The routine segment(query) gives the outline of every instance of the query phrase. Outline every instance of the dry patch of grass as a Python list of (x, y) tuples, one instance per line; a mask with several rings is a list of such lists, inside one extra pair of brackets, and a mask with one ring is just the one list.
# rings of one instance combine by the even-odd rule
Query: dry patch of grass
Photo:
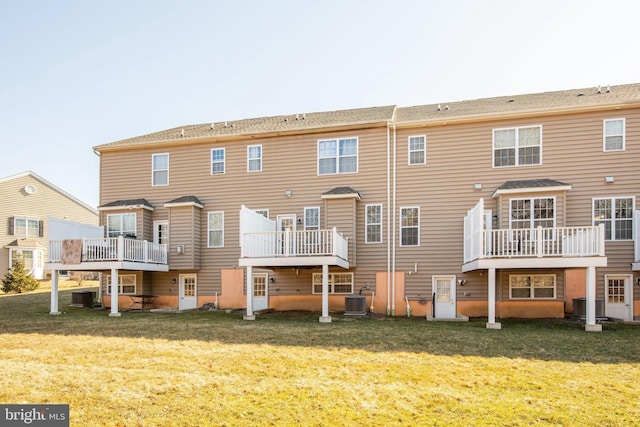
[[(62, 316), (49, 316), (46, 293), (0, 297), (0, 317), (3, 327), (0, 336), (0, 403), (70, 403), (72, 425), (172, 426), (189, 425), (389, 425), (634, 425), (640, 417), (640, 405), (637, 398), (640, 387), (640, 330), (637, 326), (610, 324), (599, 334), (584, 333), (580, 325), (563, 322), (504, 321), (502, 331), (485, 330), (483, 320), (462, 324), (428, 323), (419, 318), (358, 319), (319, 325), (317, 313), (289, 318), (280, 314), (259, 317), (255, 322), (243, 322), (240, 315), (206, 312), (180, 314), (124, 313), (121, 318), (109, 318), (105, 311), (70, 308)], [(61, 309), (70, 302), (70, 291), (62, 291)]]

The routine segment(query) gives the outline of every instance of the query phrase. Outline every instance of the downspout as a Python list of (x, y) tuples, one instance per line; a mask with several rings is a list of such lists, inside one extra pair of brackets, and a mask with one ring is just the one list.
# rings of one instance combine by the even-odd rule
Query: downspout
[(397, 164), (397, 148), (396, 127), (394, 123), (393, 128), (393, 168), (392, 187), (393, 185), (392, 194), (393, 199), (392, 214), (393, 221), (392, 228), (392, 302), (392, 316), (395, 316), (395, 304), (396, 282), (396, 210), (396, 186)]
[(391, 202), (391, 190), (390, 183), (391, 179), (390, 168), (391, 163), (390, 156), (390, 122), (387, 125), (387, 205), (387, 256), (387, 308), (386, 312), (387, 316), (390, 315), (391, 273), (391, 208), (390, 210)]

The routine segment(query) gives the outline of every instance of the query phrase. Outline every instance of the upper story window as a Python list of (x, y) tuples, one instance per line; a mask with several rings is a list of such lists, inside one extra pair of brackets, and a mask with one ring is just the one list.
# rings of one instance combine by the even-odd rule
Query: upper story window
[(152, 154), (152, 186), (165, 186), (169, 184), (169, 153), (165, 153), (161, 154)]
[(421, 135), (419, 136), (410, 136), (408, 139), (408, 164), (411, 165), (426, 164), (426, 135)]
[(304, 208), (304, 226), (305, 230), (320, 230), (320, 209), (321, 208), (317, 207)]
[(262, 145), (253, 145), (247, 147), (247, 172), (257, 172), (262, 171)]
[(619, 119), (609, 119), (603, 121), (603, 151), (620, 151), (625, 149), (625, 121), (624, 117)]
[(401, 207), (400, 237), (401, 237), (400, 246), (419, 246), (420, 239), (419, 232), (419, 207)]
[(224, 247), (224, 212), (208, 212), (208, 247)]
[(365, 243), (378, 243), (382, 242), (382, 204), (373, 204), (371, 205), (366, 205), (366, 220), (365, 239)]
[(544, 198), (532, 198), (510, 199), (510, 228), (515, 229), (526, 229), (535, 228), (539, 226), (545, 228), (550, 228), (555, 227), (555, 197), (546, 197)]
[(543, 162), (541, 160), (542, 138), (542, 126), (537, 126), (495, 129), (493, 131), (493, 167), (499, 167), (533, 165), (539, 165)]
[(265, 218), (269, 218), (269, 209), (255, 209), (254, 212), (255, 212), (265, 217)]
[(358, 171), (358, 137), (347, 138), (327, 140), (318, 140), (318, 175), (332, 174), (355, 173)]
[(593, 225), (604, 224), (605, 230), (605, 240), (633, 240), (633, 223), (634, 201), (634, 197), (614, 197), (610, 198), (593, 198)]
[(117, 237), (121, 235), (127, 237), (136, 236), (136, 213), (123, 213), (121, 214), (111, 214), (107, 215), (107, 223), (108, 237)]
[(43, 222), (38, 219), (34, 218), (24, 217), (19, 217), (18, 216), (10, 218), (9, 223), (10, 228), (9, 231), (9, 235), (13, 235), (23, 237), (43, 237)]
[(225, 174), (225, 148), (220, 148), (218, 149), (211, 149), (211, 174)]

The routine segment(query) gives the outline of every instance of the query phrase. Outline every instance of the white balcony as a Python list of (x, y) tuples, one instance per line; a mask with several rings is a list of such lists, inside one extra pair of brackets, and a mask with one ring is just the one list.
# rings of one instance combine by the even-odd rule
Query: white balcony
[(115, 268), (121, 269), (155, 271), (168, 271), (168, 262), (167, 245), (146, 241), (120, 237), (111, 238), (91, 238), (56, 240), (49, 240), (49, 247), (47, 268), (51, 270), (101, 270)]

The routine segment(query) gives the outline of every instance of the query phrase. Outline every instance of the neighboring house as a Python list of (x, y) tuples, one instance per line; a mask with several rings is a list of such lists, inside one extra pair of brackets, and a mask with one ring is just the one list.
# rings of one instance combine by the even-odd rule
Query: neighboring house
[(574, 311), (586, 312), (588, 330), (598, 330), (596, 314), (630, 320), (640, 315), (640, 292), (634, 291), (640, 269), (636, 201), (640, 188), (637, 166), (640, 158), (640, 83), (618, 86), (512, 96), (411, 107), (390, 106), (270, 117), (180, 127), (95, 147), (101, 162), (99, 221), (108, 227), (111, 245), (143, 244), (159, 255), (152, 263), (146, 255), (127, 257), (132, 251), (119, 252), (120, 264), (104, 277), (104, 300), (115, 316), (119, 305), (130, 302), (126, 295), (153, 294), (155, 307), (195, 308), (212, 301), (222, 308), (246, 308), (248, 320), (261, 308), (322, 310), (320, 321), (330, 321), (329, 310), (362, 310), (362, 302), (352, 294), (364, 295), (367, 309), (391, 315), (404, 315), (409, 305), (412, 314), (445, 319), (486, 316), (489, 328), (500, 328), (496, 317), (562, 317)]
[(22, 255), (25, 265), (36, 279), (46, 279), (45, 262), (47, 258), (47, 243), (49, 236), (48, 217), (64, 219), (98, 225), (98, 212), (93, 208), (72, 196), (36, 174), (30, 171), (0, 179), (0, 214), (3, 226), (0, 230), (0, 275), (4, 277), (18, 254)]

